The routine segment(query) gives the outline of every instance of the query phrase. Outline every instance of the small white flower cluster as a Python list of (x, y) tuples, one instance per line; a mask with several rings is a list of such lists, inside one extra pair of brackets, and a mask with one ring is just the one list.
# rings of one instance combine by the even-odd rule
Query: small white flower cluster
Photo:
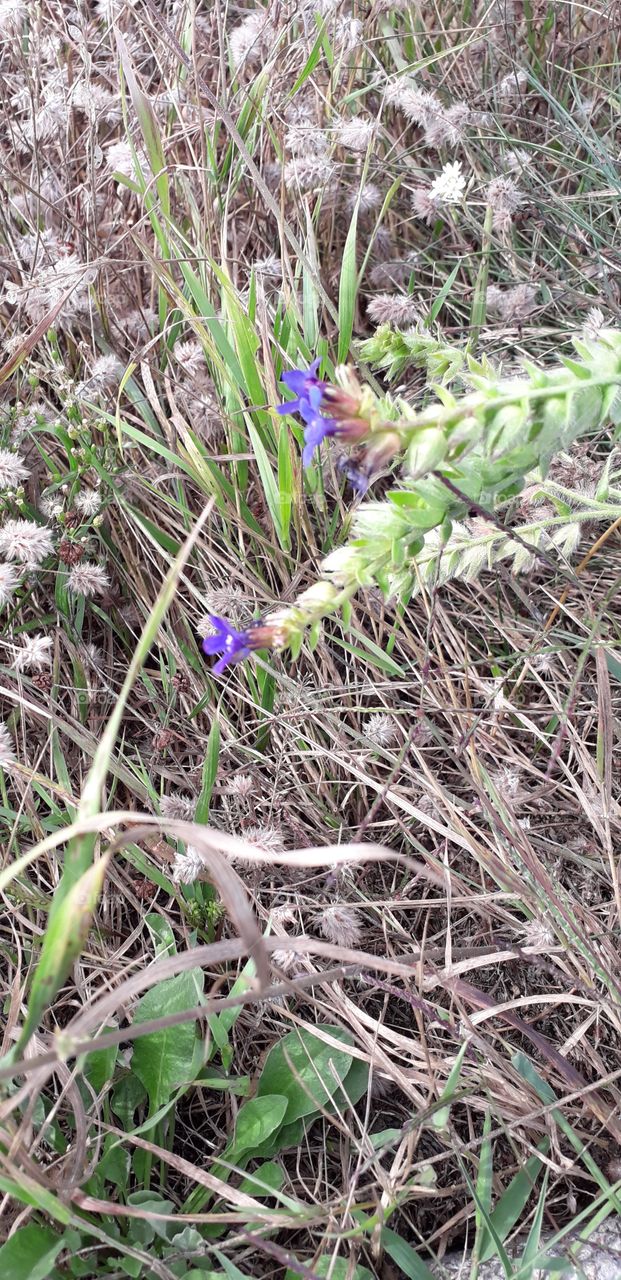
[(445, 164), (430, 186), (415, 188), (412, 194), (412, 206), (415, 216), (424, 221), (429, 225), (433, 224), (441, 213), (443, 207), (460, 204), (464, 198), (467, 180), (462, 170), (461, 162), (457, 161)]

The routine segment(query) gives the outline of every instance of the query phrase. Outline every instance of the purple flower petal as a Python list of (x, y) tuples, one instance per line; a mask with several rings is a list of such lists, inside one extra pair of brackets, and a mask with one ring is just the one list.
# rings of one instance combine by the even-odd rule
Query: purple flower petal
[(202, 643), (203, 652), (209, 656), (222, 655), (213, 668), (215, 674), (222, 674), (227, 666), (238, 662), (249, 656), (252, 650), (248, 631), (237, 631), (224, 619), (216, 615), (210, 615), (210, 621), (217, 634), (205, 637)]
[(304, 436), (305, 445), (303, 453), (303, 464), (305, 467), (310, 465), (315, 450), (325, 438), (334, 434), (337, 425), (332, 420), (316, 415), (310, 421), (305, 429)]

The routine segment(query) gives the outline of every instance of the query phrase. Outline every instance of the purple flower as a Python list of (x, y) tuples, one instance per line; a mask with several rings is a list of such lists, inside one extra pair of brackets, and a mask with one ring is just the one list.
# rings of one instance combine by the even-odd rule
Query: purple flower
[(210, 615), (210, 621), (215, 629), (215, 634), (205, 638), (202, 643), (203, 652), (210, 656), (222, 654), (213, 669), (215, 674), (222, 674), (227, 666), (234, 664), (248, 657), (252, 650), (251, 638), (248, 631), (237, 631), (224, 619), (216, 615)]
[(280, 380), (294, 393), (295, 399), (277, 407), (277, 411), (280, 415), (299, 413), (305, 423), (303, 461), (305, 467), (311, 463), (314, 451), (326, 437), (336, 434), (338, 424), (335, 420), (321, 415), (320, 407), (328, 384), (316, 377), (322, 358), (316, 358), (308, 370), (295, 369), (283, 374)]

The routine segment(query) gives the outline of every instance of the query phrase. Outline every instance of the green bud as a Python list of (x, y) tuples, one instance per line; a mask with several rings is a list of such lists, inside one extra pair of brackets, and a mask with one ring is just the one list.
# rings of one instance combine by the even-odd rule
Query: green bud
[(447, 451), (447, 440), (445, 434), (440, 428), (426, 427), (414, 432), (407, 450), (405, 461), (405, 470), (414, 480), (435, 469), (445, 458)]
[(354, 537), (378, 537), (391, 539), (400, 537), (407, 532), (408, 526), (407, 522), (394, 507), (382, 502), (368, 502), (361, 506), (356, 513), (354, 521)]

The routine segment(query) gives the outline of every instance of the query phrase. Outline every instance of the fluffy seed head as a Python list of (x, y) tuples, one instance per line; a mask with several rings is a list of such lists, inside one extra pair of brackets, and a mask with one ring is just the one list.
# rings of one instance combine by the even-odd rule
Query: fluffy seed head
[(521, 284), (506, 290), (492, 284), (488, 287), (486, 295), (487, 308), (491, 314), (495, 314), (506, 324), (518, 323), (530, 317), (538, 291), (537, 285)]
[(536, 947), (543, 950), (546, 950), (553, 946), (556, 940), (554, 932), (550, 925), (543, 921), (534, 919), (525, 924), (523, 930), (524, 945), (531, 947)]
[(117, 356), (113, 352), (99, 356), (93, 363), (89, 377), (85, 382), (85, 387), (103, 390), (110, 389), (118, 383), (123, 366)]
[(349, 120), (343, 121), (338, 128), (336, 136), (339, 144), (349, 150), (356, 152), (365, 152), (374, 135), (375, 129), (374, 121), (357, 116)]
[(520, 772), (516, 767), (509, 765), (504, 765), (499, 768), (490, 774), (491, 779), (501, 798), (507, 796), (513, 799), (516, 797), (522, 788), (522, 776)]
[(282, 832), (278, 829), (274, 827), (260, 824), (243, 829), (243, 837), (250, 843), (256, 846), (264, 852), (272, 854), (278, 854), (285, 850), (285, 844)]
[[(350, 192), (346, 200), (346, 208), (352, 212), (357, 203), (361, 216), (370, 214), (380, 206), (382, 201), (382, 193), (379, 187), (373, 182), (368, 182), (363, 185), (361, 189), (356, 189)], [(375, 248), (377, 248), (377, 236), (375, 242)]]
[(0, 563), (0, 607), (2, 607), (10, 601), (19, 583), (19, 578), (17, 573), (11, 564), (7, 563)]
[(273, 964), (286, 973), (293, 971), (300, 966), (301, 958), (299, 954), (294, 950), (283, 948), (277, 948), (271, 953), (271, 957)]
[(206, 364), (203, 349), (200, 343), (195, 338), (175, 343), (174, 354), (185, 376), (195, 378), (206, 373)]
[[(126, 140), (121, 140), (110, 144), (106, 148), (106, 164), (109, 172), (113, 174), (118, 173), (132, 180), (136, 179), (136, 169), (131, 144)], [(143, 173), (147, 165), (146, 158), (139, 148), (135, 148), (138, 164)]]
[(398, 81), (388, 85), (385, 99), (388, 104), (397, 108), (414, 124), (426, 128), (432, 118), (438, 117), (442, 112), (442, 106), (438, 99), (431, 93), (414, 86)]
[(29, 568), (36, 568), (53, 551), (53, 538), (48, 528), (24, 519), (8, 519), (0, 531), (0, 553), (10, 560), (19, 562)]
[(351, 906), (339, 903), (324, 908), (317, 918), (317, 923), (321, 932), (328, 941), (347, 947), (353, 947), (359, 943), (362, 932), (362, 924), (358, 912)]
[(384, 293), (378, 295), (368, 303), (367, 312), (370, 319), (377, 325), (390, 324), (398, 328), (410, 325), (420, 319), (420, 311), (411, 296), (403, 294), (392, 294)]
[(324, 156), (308, 154), (296, 156), (287, 162), (284, 168), (284, 178), (286, 189), (309, 191), (326, 187), (335, 175), (336, 166)]
[(433, 225), (438, 217), (438, 202), (433, 198), (429, 189), (420, 187), (422, 188), (415, 188), (412, 193), (412, 208), (415, 216), (424, 221), (429, 225)]
[(505, 164), (510, 173), (520, 173), (530, 165), (532, 157), (530, 152), (523, 148), (508, 149), (505, 158)]
[(267, 17), (263, 8), (250, 13), (229, 35), (229, 46), (233, 65), (237, 71), (244, 65), (253, 67), (263, 60), (265, 55), (270, 53), (275, 48), (278, 38), (278, 32), (275, 26)]
[(501, 98), (508, 99), (520, 96), (527, 89), (528, 77), (524, 71), (519, 69), (513, 70), (504, 77), (498, 84), (498, 94)]
[(11, 36), (13, 36), (17, 34), (28, 12), (28, 5), (25, 0), (0, 0), (0, 33)]
[(456, 146), (463, 140), (466, 128), (471, 118), (471, 110), (465, 102), (458, 102), (446, 109), (441, 109), (436, 113), (430, 112), (425, 130), (424, 140), (427, 146), (437, 148), (443, 145)]
[(12, 738), (4, 723), (0, 722), (0, 768), (6, 768), (13, 764), (16, 758)]
[(101, 496), (99, 490), (95, 488), (85, 488), (76, 495), (74, 503), (76, 509), (84, 515), (88, 517), (95, 515), (101, 509)]
[(196, 807), (196, 801), (194, 797), (178, 792), (173, 792), (168, 795), (162, 796), (159, 801), (161, 814), (165, 818), (174, 820), (193, 821), (194, 819)]
[(437, 202), (447, 204), (459, 204), (463, 198), (466, 184), (466, 178), (462, 171), (461, 162), (455, 161), (444, 165), (442, 171), (434, 180), (430, 189), (430, 197)]
[(605, 326), (606, 322), (604, 314), (599, 307), (591, 307), (587, 314), (583, 326), (583, 333), (586, 338), (594, 339), (598, 337), (600, 332)]
[(26, 671), (33, 671), (38, 672), (51, 666), (51, 658), (52, 638), (41, 634), (22, 636), (21, 646), (17, 650), (12, 664), (14, 669), (21, 672)]
[(389, 713), (378, 713), (369, 716), (364, 726), (363, 733), (365, 737), (374, 744), (387, 747), (395, 744), (399, 740), (394, 719)]
[(255, 276), (264, 281), (280, 281), (282, 278), (282, 261), (276, 254), (270, 254), (262, 258), (255, 259), (250, 265)]
[(492, 181), (487, 188), (487, 200), (492, 210), (494, 229), (502, 231), (510, 227), (513, 214), (524, 204), (524, 195), (510, 177), (501, 175)]
[(255, 790), (255, 783), (252, 775), (244, 773), (238, 773), (227, 781), (226, 788), (226, 794), (232, 797), (240, 799), (244, 799), (250, 796)]
[(171, 874), (172, 881), (179, 884), (192, 884), (205, 869), (205, 862), (198, 849), (192, 846), (188, 846), (185, 852), (177, 854), (173, 863)]
[(28, 469), (25, 465), (24, 460), (20, 455), (8, 449), (0, 448), (0, 490), (13, 489), (17, 488), (30, 474)]
[(109, 576), (103, 567), (97, 564), (89, 562), (83, 562), (72, 566), (67, 578), (67, 589), (77, 595), (88, 597), (103, 593), (110, 584)]

